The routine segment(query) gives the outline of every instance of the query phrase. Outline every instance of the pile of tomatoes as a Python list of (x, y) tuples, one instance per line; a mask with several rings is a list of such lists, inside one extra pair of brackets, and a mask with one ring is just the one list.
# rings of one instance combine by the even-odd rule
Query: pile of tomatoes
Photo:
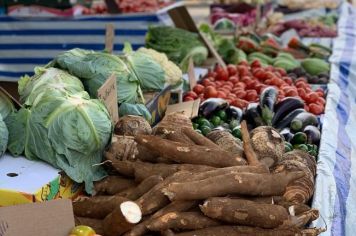
[(325, 94), (323, 89), (319, 88), (313, 91), (306, 78), (302, 77), (295, 80), (289, 77), (284, 69), (271, 66), (263, 67), (257, 59), (250, 64), (244, 61), (236, 65), (228, 65), (226, 69), (217, 64), (214, 69), (209, 71), (195, 87), (184, 95), (184, 101), (191, 101), (199, 98), (203, 101), (209, 98), (223, 98), (231, 105), (241, 108), (245, 108), (250, 102), (258, 102), (260, 93), (268, 86), (275, 86), (278, 90), (278, 100), (288, 97), (300, 97), (305, 103), (305, 110), (317, 115), (323, 114), (325, 107)]

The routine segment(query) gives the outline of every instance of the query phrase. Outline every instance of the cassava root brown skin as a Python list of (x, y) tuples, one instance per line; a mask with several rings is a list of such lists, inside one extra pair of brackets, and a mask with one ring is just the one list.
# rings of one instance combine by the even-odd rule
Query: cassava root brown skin
[(147, 225), (154, 219), (170, 212), (175, 212), (186, 211), (197, 205), (199, 203), (196, 201), (176, 201), (172, 202), (155, 213), (149, 218), (142, 222), (136, 225), (128, 232), (123, 235), (126, 236), (141, 236), (145, 235), (148, 231)]
[(233, 224), (250, 226), (270, 229), (275, 228), (283, 224), (283, 222), (289, 219), (289, 216), (287, 211), (284, 207), (277, 205), (258, 203), (251, 201), (239, 199), (221, 198), (208, 198), (200, 208), (201, 210), (206, 216), (229, 223)]
[(169, 184), (175, 181), (182, 181), (185, 179), (189, 178), (192, 174), (193, 173), (183, 171), (179, 172), (178, 172), (171, 176), (167, 178), (163, 181), (159, 183), (138, 199), (137, 200), (136, 202), (140, 207), (144, 216), (152, 213), (165, 206), (169, 203), (169, 199), (163, 194), (162, 189), (166, 187)]
[(164, 180), (163, 179), (161, 176), (157, 175), (153, 175), (144, 180), (137, 186), (127, 189), (117, 194), (119, 196), (121, 196), (134, 201), (141, 197), (143, 195), (156, 185)]
[(247, 160), (249, 165), (256, 166), (262, 165), (261, 164), (251, 144), (250, 136), (249, 133), (246, 122), (244, 119), (241, 123), (241, 133), (243, 142), (243, 146), (245, 154)]
[(245, 165), (246, 161), (240, 157), (234, 155), (228, 152), (223, 151), (219, 149), (214, 149), (207, 147), (196, 145), (191, 145), (179, 143), (153, 136), (141, 135), (135, 136), (135, 141), (142, 145), (159, 153), (163, 157), (181, 163), (205, 165), (216, 167), (225, 167), (232, 166)]
[(163, 236), (174, 236), (175, 235), (173, 231), (171, 230), (164, 230), (166, 231), (162, 231), (160, 235)]
[(127, 115), (126, 116), (120, 117), (120, 118), (116, 125), (114, 130), (115, 134), (129, 136), (134, 136), (138, 134), (151, 134), (152, 130), (150, 125), (146, 120), (145, 118), (139, 116)]
[[(175, 236), (307, 236), (303, 233), (304, 231), (297, 228), (289, 227), (290, 228), (263, 229), (254, 227), (242, 226), (217, 226), (215, 227), (210, 227), (203, 229), (198, 230), (179, 233), (175, 234)], [(308, 232), (313, 234), (307, 234), (310, 236), (319, 235), (314, 233), (321, 231), (318, 229), (308, 229)]]
[(290, 182), (304, 176), (304, 172), (293, 172), (292, 173), (266, 174), (238, 173), (240, 174), (233, 173), (216, 176), (202, 180), (180, 183), (178, 182), (169, 184), (168, 186), (163, 189), (164, 194), (170, 198), (170, 200), (195, 200), (232, 194), (238, 194), (250, 196), (266, 196), (279, 195), (283, 193)]
[(150, 163), (141, 163), (138, 165), (133, 165), (135, 170), (134, 169), (135, 180), (139, 182), (140, 182), (145, 179), (152, 175), (159, 175), (165, 178), (177, 172), (182, 171), (198, 172), (207, 171), (215, 169), (214, 167), (202, 165), (184, 164), (168, 164), (158, 163), (154, 164)]
[(128, 199), (123, 197), (117, 196), (95, 196), (79, 201), (73, 202), (73, 208), (74, 214), (75, 216), (102, 219), (112, 212), (115, 207), (119, 206), (119, 205), (124, 202), (129, 200)]
[(76, 226), (83, 225), (88, 226), (94, 229), (97, 234), (102, 234), (104, 233), (103, 228), (103, 220), (90, 218), (82, 217), (75, 217), (75, 224)]
[(183, 133), (191, 140), (197, 145), (214, 148), (219, 149), (220, 149), (220, 147), (209, 139), (200, 134), (194, 130), (190, 128), (183, 127), (182, 130)]
[(142, 216), (139, 206), (135, 203), (130, 201), (127, 201), (122, 203), (118, 206), (108, 215), (107, 215), (103, 221), (103, 225), (104, 235), (107, 236), (116, 236), (121, 235), (126, 232), (130, 230), (136, 224), (141, 220)]
[(163, 231), (168, 229), (181, 230), (192, 230), (205, 228), (219, 225), (221, 223), (208, 217), (199, 212), (171, 212), (152, 220), (147, 226), (148, 229), (152, 231)]
[(136, 185), (134, 181), (130, 179), (128, 179), (118, 176), (108, 176), (103, 179), (94, 183), (94, 189), (96, 194), (103, 195), (113, 195), (131, 187), (133, 187)]

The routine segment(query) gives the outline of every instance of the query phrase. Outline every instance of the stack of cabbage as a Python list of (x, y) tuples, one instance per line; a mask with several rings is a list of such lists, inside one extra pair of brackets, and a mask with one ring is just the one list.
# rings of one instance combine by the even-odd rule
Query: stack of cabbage
[(14, 106), (11, 100), (0, 90), (0, 157), (3, 155), (7, 148), (8, 141), (8, 137), (9, 135), (7, 127), (4, 121), (13, 110), (14, 112)]
[(84, 86), (80, 80), (64, 71), (54, 68), (36, 68), (34, 77), (24, 76), (19, 82), (19, 91), (21, 102), (25, 105), (20, 110), (9, 115), (6, 120), (9, 131), (9, 140), (8, 149), (15, 156), (19, 155), (24, 153), (27, 158), (33, 160), (43, 160), (58, 168), (62, 169), (70, 178), (79, 183), (85, 182), (87, 192), (91, 192), (94, 181), (98, 180), (105, 176), (105, 173), (101, 166), (95, 165), (102, 161), (102, 154), (111, 137), (112, 131), (112, 125), (108, 112), (103, 104), (98, 100), (90, 98), (88, 93), (84, 91)]
[(57, 56), (49, 65), (66, 70), (71, 74), (81, 79), (86, 90), (93, 98), (97, 97), (97, 91), (103, 84), (109, 76), (113, 74), (117, 80), (117, 98), (120, 105), (120, 116), (129, 114), (143, 116), (150, 121), (150, 114), (145, 106), (142, 91), (161, 91), (166, 85), (178, 85), (182, 80), (182, 71), (163, 54), (150, 49), (142, 48), (137, 51), (133, 51), (130, 45), (126, 44), (122, 55), (117, 56), (102, 52), (96, 52), (88, 50), (74, 49), (63, 53)]

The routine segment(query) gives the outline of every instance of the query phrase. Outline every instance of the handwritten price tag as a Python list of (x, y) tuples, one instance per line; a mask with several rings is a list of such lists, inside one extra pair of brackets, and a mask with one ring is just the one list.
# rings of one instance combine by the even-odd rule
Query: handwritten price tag
[(118, 113), (117, 91), (117, 89), (116, 76), (112, 75), (106, 80), (106, 81), (98, 90), (98, 98), (102, 100), (104, 103), (109, 113), (112, 120), (113, 124), (116, 124), (119, 118)]

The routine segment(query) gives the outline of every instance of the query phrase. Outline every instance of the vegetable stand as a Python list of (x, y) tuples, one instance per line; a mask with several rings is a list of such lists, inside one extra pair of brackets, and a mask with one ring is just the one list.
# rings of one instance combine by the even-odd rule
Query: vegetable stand
[[(284, 42), (272, 35), (253, 32), (238, 35), (232, 40), (204, 23), (199, 29), (225, 61), (203, 72), (196, 85), (185, 91), (182, 109), (192, 106), (186, 113), (170, 109), (164, 116), (150, 109), (165, 107), (170, 99), (170, 88), (180, 85), (188, 63), (203, 64), (210, 54), (198, 34), (164, 26), (147, 29), (153, 24), (168, 24), (166, 10), (153, 14), (141, 14), (126, 16), (98, 16), (51, 20), (47, 26), (40, 18), (26, 22), (19, 18), (5, 17), (1, 25), (24, 27), (15, 31), (14, 40), (9, 42), (10, 27), (3, 29), (4, 49), (0, 49), (4, 80), (13, 82), (23, 73), (34, 71), (33, 76), (22, 76), (18, 84), (21, 106), (14, 107), (6, 94), (0, 93), (0, 105), (1, 153), (8, 151), (14, 156), (23, 155), (28, 166), (40, 160), (52, 165), (40, 167), (49, 173), (28, 192), (16, 195), (17, 200), (11, 203), (9, 191), (5, 191), (7, 200), (0, 203), (6, 205), (48, 200), (63, 197), (74, 198), (72, 204), (76, 227), (70, 234), (80, 236), (84, 232), (89, 235), (100, 234), (105, 236), (130, 235), (176, 235), (181, 236), (204, 235), (353, 235), (355, 218), (351, 211), (355, 208), (353, 163), (354, 155), (355, 98), (354, 27), (352, 19), (356, 16), (356, 10), (349, 3), (342, 3), (338, 10), (337, 37), (325, 39), (326, 44), (332, 42), (332, 50), (322, 43), (325, 38), (299, 38), (306, 32), (297, 30), (300, 35), (294, 38), (286, 32)], [(116, 83), (120, 118), (116, 124), (111, 123), (108, 110), (97, 98), (97, 91), (109, 77)], [(113, 54), (98, 52), (104, 47), (102, 35), (106, 21), (115, 22), (117, 35)], [(158, 92), (160, 97), (145, 105), (142, 90)], [(44, 44), (24, 42), (28, 39), (39, 39), (39, 33), (44, 31), (52, 34)], [(25, 177), (32, 173), (27, 170), (13, 172), (7, 167), (6, 178)], [(14, 161), (17, 169), (23, 158), (14, 159), (6, 153), (0, 161), (5, 164)], [(90, 22), (98, 28), (77, 30), (79, 23)], [(80, 197), (81, 186), (68, 181), (68, 177), (81, 184), (85, 189)], [(58, 175), (58, 169), (62, 170), (69, 176)], [(0, 180), (0, 195), (4, 193), (3, 184)], [(62, 39), (74, 41), (64, 45)], [(145, 42), (147, 48), (136, 49)], [(224, 23), (218, 27), (232, 27)], [(0, 233), (5, 225), (0, 222)], [(132, 29), (139, 22), (138, 30)], [(61, 192), (70, 189), (70, 194)]]

